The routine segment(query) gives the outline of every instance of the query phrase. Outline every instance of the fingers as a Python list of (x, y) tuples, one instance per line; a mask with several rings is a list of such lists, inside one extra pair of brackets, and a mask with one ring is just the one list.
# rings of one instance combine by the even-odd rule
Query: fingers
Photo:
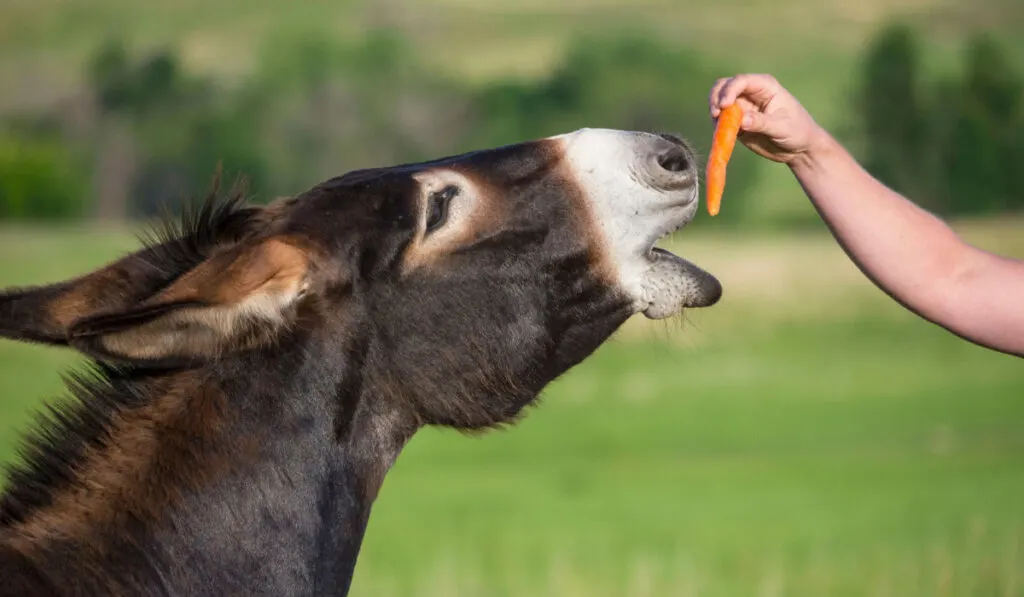
[(763, 113), (755, 111), (748, 111), (744, 113), (741, 128), (742, 132), (759, 133), (765, 134), (770, 133), (768, 117)]
[(712, 118), (717, 118), (723, 108), (733, 104), (739, 97), (743, 96), (753, 104), (763, 108), (782, 88), (775, 78), (766, 74), (742, 74), (731, 77), (719, 79), (713, 86), (709, 96), (709, 106)]
[(719, 95), (719, 107), (725, 107), (735, 102), (737, 98), (743, 95), (755, 105), (763, 105), (768, 103), (781, 87), (772, 75), (760, 74), (741, 74), (730, 79), (722, 88)]
[(709, 95), (709, 106), (712, 118), (716, 120), (722, 110), (719, 104), (719, 99), (722, 88), (732, 79), (730, 78), (720, 78), (713, 85)]

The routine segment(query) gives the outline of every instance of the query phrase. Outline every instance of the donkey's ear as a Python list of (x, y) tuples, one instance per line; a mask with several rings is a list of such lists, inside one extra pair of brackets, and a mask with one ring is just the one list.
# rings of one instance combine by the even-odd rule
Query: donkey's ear
[(68, 332), (71, 345), (83, 352), (104, 360), (142, 366), (175, 366), (199, 363), (231, 351), (256, 346), (273, 338), (275, 332), (288, 325), (296, 305), (309, 288), (310, 255), (296, 244), (281, 238), (271, 238), (255, 243), (238, 245), (211, 256), (160, 292), (134, 305), (108, 311), (74, 322)]
[(153, 295), (168, 284), (178, 273), (158, 266), (153, 254), (164, 249), (159, 246), (144, 249), (124, 257), (86, 275), (50, 285), (15, 289), (0, 293), (0, 336), (16, 340), (66, 346), (68, 327), (75, 321), (102, 310), (118, 309), (135, 304)]

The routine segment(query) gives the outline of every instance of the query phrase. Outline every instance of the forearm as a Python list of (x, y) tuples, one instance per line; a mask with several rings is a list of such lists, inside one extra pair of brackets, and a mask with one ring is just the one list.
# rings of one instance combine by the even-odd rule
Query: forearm
[(919, 315), (979, 344), (1017, 354), (1024, 352), (1024, 283), (1024, 268), (1022, 264), (994, 256), (967, 245), (941, 220), (876, 180), (835, 140), (824, 134), (811, 151), (790, 164), (791, 170), (847, 254), (874, 283), (895, 299)]
[(929, 287), (945, 276), (953, 275), (964, 252), (964, 245), (942, 221), (880, 183), (862, 168), (838, 142), (824, 134), (814, 149), (789, 166), (810, 199), (843, 248), (863, 272), (884, 290), (908, 306), (926, 308)]

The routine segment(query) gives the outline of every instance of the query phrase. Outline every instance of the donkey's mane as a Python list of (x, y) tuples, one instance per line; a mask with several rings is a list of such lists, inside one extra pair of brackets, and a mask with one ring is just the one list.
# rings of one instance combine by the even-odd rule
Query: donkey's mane
[[(74, 479), (76, 463), (80, 462), (87, 448), (102, 446), (108, 438), (107, 433), (112, 417), (117, 413), (144, 404), (152, 394), (152, 386), (146, 381), (166, 375), (165, 371), (123, 367), (87, 360), (81, 371), (62, 374), (67, 395), (53, 403), (46, 403), (23, 436), (18, 453), (18, 462), (6, 465), (6, 486), (0, 502), (0, 529), (25, 520), (35, 511), (49, 505), (57, 491), (69, 485)], [(236, 241), (244, 235), (259, 208), (246, 207), (245, 183), (236, 184), (227, 195), (219, 195), (219, 172), (209, 192), (198, 208), (185, 205), (178, 218), (164, 210), (159, 221), (137, 237), (143, 245), (137, 255), (169, 276), (168, 283), (204, 260), (216, 247)]]
[(137, 236), (148, 264), (178, 276), (199, 264), (218, 246), (236, 241), (246, 233), (258, 209), (246, 205), (246, 186), (244, 181), (238, 182), (224, 197), (219, 194), (219, 173), (214, 179), (210, 190), (198, 208), (186, 202), (178, 218), (163, 208), (159, 219), (152, 227)]

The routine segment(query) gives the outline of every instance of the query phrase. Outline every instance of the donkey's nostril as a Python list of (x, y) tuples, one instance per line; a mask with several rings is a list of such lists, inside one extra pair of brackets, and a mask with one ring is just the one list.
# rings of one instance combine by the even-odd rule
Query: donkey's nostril
[(657, 160), (659, 165), (666, 170), (672, 172), (681, 172), (687, 169), (689, 162), (688, 158), (684, 150), (681, 147), (675, 146), (658, 156)]

